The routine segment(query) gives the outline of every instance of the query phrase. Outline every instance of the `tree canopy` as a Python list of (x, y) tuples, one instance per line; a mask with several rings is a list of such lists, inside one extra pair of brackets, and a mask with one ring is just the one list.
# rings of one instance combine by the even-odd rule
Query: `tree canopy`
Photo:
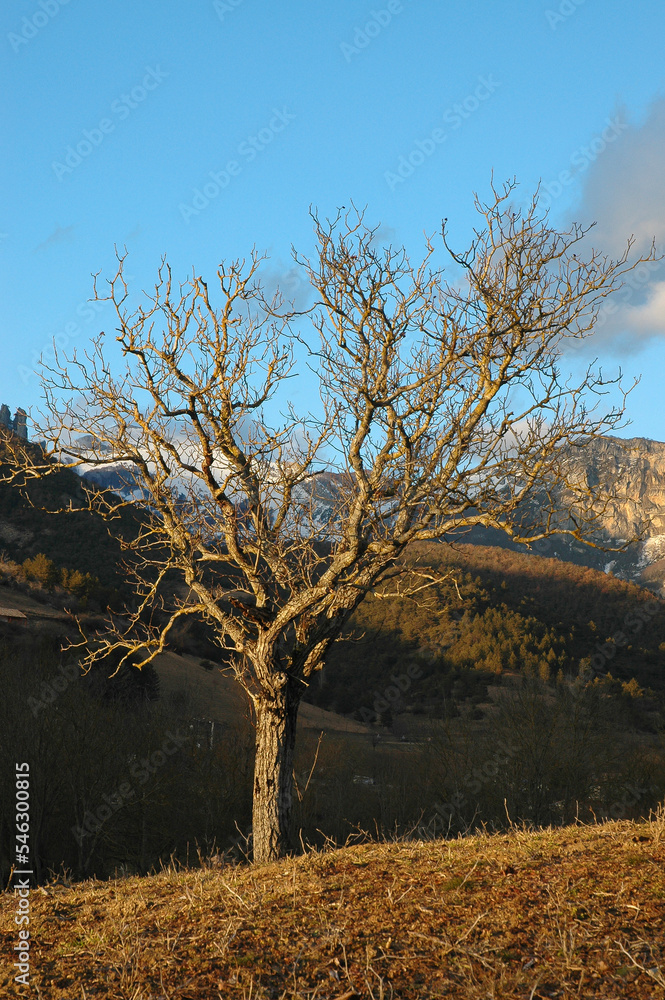
[[(207, 623), (255, 707), (257, 745), (254, 790), (254, 858), (267, 861), (288, 850), (295, 724), (299, 701), (333, 641), (366, 594), (415, 593), (439, 579), (403, 561), (410, 543), (444, 538), (452, 531), (476, 525), (500, 529), (521, 542), (563, 531), (589, 542), (604, 501), (597, 489), (570, 475), (569, 451), (618, 426), (624, 407), (603, 404), (610, 383), (591, 367), (577, 382), (561, 378), (561, 354), (567, 340), (588, 337), (601, 301), (619, 286), (629, 267), (629, 247), (617, 261), (585, 248), (587, 231), (576, 225), (564, 233), (553, 230), (535, 198), (523, 211), (514, 206), (514, 185), (508, 184), (478, 209), (482, 225), (465, 253), (450, 248), (445, 222), (439, 244), (462, 277), (450, 282), (435, 262), (437, 244), (428, 240), (423, 260), (414, 266), (403, 248), (379, 245), (376, 231), (355, 209), (325, 221), (313, 215), (318, 250), (312, 258), (293, 254), (317, 298), (311, 309), (299, 313), (278, 297), (268, 301), (260, 285), (260, 256), (219, 265), (215, 292), (196, 272), (181, 286), (163, 261), (153, 295), (131, 308), (122, 257), (104, 296), (115, 305), (124, 368), (112, 369), (101, 333), (85, 353), (60, 359), (43, 373), (47, 412), (37, 432), (48, 444), (42, 461), (15, 440), (16, 482), (50, 473), (54, 468), (120, 465), (136, 488), (128, 499), (117, 500), (88, 483), (85, 502), (112, 522), (125, 505), (141, 509), (142, 521), (136, 536), (123, 540), (137, 600), (88, 646), (87, 662), (117, 651), (148, 663), (168, 646), (170, 632), (183, 616), (197, 616)], [(305, 346), (320, 392), (320, 405), (298, 415), (287, 399), (297, 345)], [(271, 427), (265, 406), (286, 389), (283, 422)]]

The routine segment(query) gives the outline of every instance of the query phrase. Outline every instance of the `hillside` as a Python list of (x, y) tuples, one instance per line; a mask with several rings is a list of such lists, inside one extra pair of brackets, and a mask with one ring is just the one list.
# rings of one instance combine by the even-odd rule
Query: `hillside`
[[(200, 660), (196, 657), (171, 653), (166, 653), (156, 659), (155, 666), (162, 694), (165, 698), (174, 697), (187, 706), (187, 712), (193, 717), (219, 722), (222, 726), (233, 726), (240, 719), (248, 718), (250, 713), (248, 699), (238, 684), (232, 677), (223, 675), (219, 670), (202, 668)], [(314, 705), (305, 703), (300, 710), (298, 721), (300, 728), (326, 732), (344, 732), (360, 734), (369, 732), (368, 727), (356, 721), (322, 709)]]
[[(445, 805), (430, 834), (506, 825), (506, 804), (513, 819), (541, 825), (644, 816), (665, 794), (665, 760), (661, 736), (665, 714), (665, 619), (662, 602), (638, 586), (603, 573), (556, 560), (480, 546), (415, 546), (408, 559), (452, 577), (416, 602), (367, 598), (351, 623), (350, 636), (333, 646), (322, 674), (316, 675), (300, 711), (295, 766), (294, 836), (320, 846), (328, 836), (342, 843), (354, 829), (404, 833)], [(26, 626), (0, 625), (0, 668), (6, 699), (0, 710), (0, 762), (38, 759), (42, 783), (35, 805), (43, 815), (38, 856), (40, 879), (63, 862), (77, 878), (111, 875), (119, 863), (142, 875), (172, 855), (184, 861), (191, 844), (216, 845), (223, 851), (242, 857), (251, 823), (252, 727), (247, 701), (235, 683), (216, 669), (216, 653), (200, 630), (178, 633), (168, 654), (140, 673), (130, 667), (113, 680), (104, 666), (55, 695), (68, 659), (57, 652), (62, 633), (74, 635), (72, 619), (63, 612), (72, 597), (58, 591), (0, 588), (0, 603), (26, 612)], [(85, 814), (96, 814), (109, 794), (129, 780), (132, 798), (80, 846), (71, 832)], [(183, 734), (182, 746), (145, 785), (134, 760), (157, 754), (174, 731)], [(0, 843), (0, 869), (8, 873), (9, 845), (6, 828)], [(0, 806), (11, 793), (7, 778), (0, 778)], [(102, 624), (100, 615), (87, 618), (93, 628)]]
[[(31, 483), (25, 491), (0, 481), (0, 552), (19, 563), (42, 552), (59, 567), (90, 574), (99, 580), (105, 590), (104, 598), (108, 599), (115, 591), (122, 590), (124, 582), (120, 574), (121, 551), (118, 542), (110, 537), (107, 525), (101, 519), (84, 510), (76, 510), (84, 504), (80, 478), (73, 471), (63, 470), (51, 476)], [(136, 517), (128, 511), (122, 511), (114, 524), (114, 533), (132, 536), (137, 527)], [(5, 452), (0, 439), (0, 480), (6, 469), (3, 460)], [(70, 506), (74, 509), (69, 514), (49, 513)]]
[(308, 696), (318, 704), (367, 721), (377, 694), (396, 684), (390, 677), (404, 673), (405, 665), (414, 663), (413, 677), (392, 709), (437, 717), (456, 713), (463, 701), (486, 701), (487, 686), (516, 673), (552, 681), (559, 677), (571, 680), (581, 675), (590, 681), (610, 675), (622, 684), (634, 683), (653, 692), (662, 711), (665, 703), (665, 603), (637, 585), (602, 572), (558, 560), (498, 548), (465, 544), (450, 546), (431, 543), (412, 547), (406, 560), (409, 565), (451, 575), (447, 581), (414, 601), (368, 597), (355, 614), (349, 636), (331, 649), (322, 675)]
[[(229, 676), (224, 675), (210, 663), (207, 669), (202, 668), (200, 658), (186, 654), (167, 652), (154, 661), (162, 699), (178, 701), (187, 716), (212, 721), (228, 727), (249, 716), (249, 707), (247, 699), (239, 685)], [(29, 594), (0, 583), (0, 608), (12, 608), (20, 611), (26, 616), (27, 624), (13, 629), (14, 635), (20, 638), (24, 627), (27, 634), (75, 639), (76, 633), (71, 614), (42, 603)], [(353, 720), (305, 703), (298, 718), (301, 728), (327, 732), (367, 733), (368, 727)], [(0, 625), (0, 642), (3, 630)]]
[[(61, 879), (30, 893), (32, 985), (44, 1000), (90, 997), (268, 1000), (352, 1000), (453, 998), (521, 1000), (572, 998), (656, 1000), (665, 990), (665, 818), (662, 811), (651, 823), (616, 823), (534, 832), (514, 829), (506, 835), (481, 835), (455, 841), (373, 843), (308, 854), (265, 866), (216, 867), (214, 861), (194, 871), (172, 866), (153, 876), (69, 885)], [(7, 892), (0, 908), (0, 933), (4, 954), (11, 955), (15, 937), (13, 897)], [(4, 998), (24, 996), (5, 969), (0, 982)]]
[[(622, 552), (608, 552), (583, 545), (563, 535), (534, 543), (533, 552), (601, 570), (612, 569), (615, 574), (642, 584), (659, 593), (665, 585), (665, 443), (639, 438), (626, 439), (609, 436), (598, 437), (582, 450), (572, 452), (569, 461), (570, 475), (581, 480), (592, 489), (615, 490), (616, 496), (598, 522), (598, 541), (611, 549), (643, 533), (643, 540), (630, 545)], [(80, 569), (92, 571), (93, 559), (108, 572), (113, 567), (113, 546), (102, 523), (82, 514), (56, 521), (38, 509), (42, 505), (52, 508), (73, 498), (75, 507), (81, 500), (80, 478), (72, 472), (63, 472), (31, 487), (30, 492), (35, 507), (31, 509), (16, 491), (0, 482), (0, 541), (15, 559), (19, 551), (27, 555), (35, 555), (35, 544), (40, 538), (41, 550), (58, 562), (73, 561)], [(130, 468), (111, 464), (107, 467), (88, 470), (85, 476), (100, 487), (130, 498), (136, 488)], [(333, 473), (323, 473), (310, 483), (314, 506), (313, 523), (324, 523), (334, 509), (338, 477)], [(458, 540), (510, 549), (516, 546), (501, 531), (477, 528)], [(131, 530), (131, 519), (124, 516), (123, 529)], [(0, 468), (1, 472), (3, 449), (0, 441)]]
[[(570, 474), (583, 480), (592, 489), (615, 489), (623, 497), (612, 502), (598, 524), (598, 542), (610, 550), (644, 531), (644, 539), (616, 552), (583, 545), (563, 535), (533, 543), (533, 554), (592, 568), (637, 583), (659, 594), (665, 591), (665, 491), (665, 444), (644, 439), (623, 439), (607, 436), (592, 441), (588, 447), (570, 456)], [(64, 471), (30, 486), (28, 500), (20, 491), (0, 482), (0, 548), (18, 562), (42, 552), (60, 567), (74, 568), (97, 577), (104, 586), (118, 588), (124, 582), (118, 578), (119, 546), (109, 537), (107, 527), (101, 520), (83, 511), (67, 516), (48, 514), (42, 508), (54, 509), (70, 503), (75, 509), (82, 501), (81, 480), (75, 473)], [(89, 470), (87, 477), (99, 487), (130, 497), (135, 487), (129, 470), (111, 465), (106, 469)], [(335, 503), (337, 476), (328, 472), (312, 481), (315, 523), (324, 523)], [(527, 552), (499, 531), (478, 528), (457, 537), (455, 541), (502, 550)], [(136, 529), (136, 519), (125, 510), (113, 530), (130, 536)], [(3, 447), (0, 442), (0, 474), (2, 470)]]
[[(665, 794), (665, 758), (661, 736), (665, 719), (665, 621), (663, 601), (631, 582), (562, 560), (482, 545), (414, 545), (406, 560), (414, 567), (436, 570), (448, 578), (414, 602), (369, 596), (352, 619), (347, 636), (332, 648), (323, 672), (314, 677), (301, 710), (294, 768), (293, 843), (343, 842), (355, 830), (372, 830), (378, 836), (405, 833), (434, 819), (428, 835), (501, 828), (510, 818), (540, 826), (608, 818), (640, 818)], [(61, 532), (47, 530), (48, 516), (4, 492), (8, 522), (31, 533), (13, 542), (14, 559), (0, 558), (0, 603), (26, 612), (25, 626), (0, 625), (0, 669), (5, 697), (0, 706), (0, 807), (9, 803), (12, 760), (37, 760), (40, 777), (34, 803), (40, 822), (35, 864), (40, 882), (63, 863), (76, 878), (111, 876), (118, 865), (142, 875), (172, 856), (184, 862), (193, 846), (241, 858), (247, 851), (251, 824), (253, 737), (247, 702), (234, 682), (220, 673), (221, 656), (202, 626), (187, 623), (173, 630), (170, 649), (155, 665), (140, 672), (129, 666), (113, 679), (106, 664), (81, 680), (72, 656), (59, 651), (62, 634), (76, 635), (67, 608), (81, 612), (88, 629), (104, 627), (99, 589), (89, 593), (71, 582), (88, 564), (112, 581), (119, 563), (112, 550), (94, 547), (110, 544), (103, 525), (88, 515), (88, 562), (79, 567), (67, 558), (68, 517)], [(106, 797), (127, 786), (132, 793), (110, 817), (100, 820)], [(0, 870), (8, 874), (11, 857), (8, 826), (0, 824)], [(163, 745), (172, 750), (157, 770), (143, 770), (136, 761), (164, 757)], [(70, 477), (64, 484), (74, 498), (78, 482)], [(90, 555), (101, 551), (106, 562), (96, 567)], [(88, 821), (81, 843), (72, 833)]]

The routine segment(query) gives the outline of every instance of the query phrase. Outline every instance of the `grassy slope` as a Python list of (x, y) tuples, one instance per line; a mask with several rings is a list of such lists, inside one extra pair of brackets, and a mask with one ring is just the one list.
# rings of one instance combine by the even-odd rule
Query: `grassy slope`
[(10, 608), (22, 611), (27, 617), (32, 627), (41, 630), (49, 624), (59, 623), (58, 631), (62, 632), (66, 628), (75, 629), (72, 619), (66, 612), (45, 604), (41, 603), (28, 593), (24, 593), (7, 585), (0, 584), (0, 607)]
[[(249, 710), (247, 699), (239, 685), (233, 678), (222, 675), (219, 670), (207, 671), (201, 667), (199, 658), (186, 655), (167, 653), (157, 658), (155, 663), (160, 682), (160, 688), (164, 695), (181, 693), (186, 700), (190, 715), (226, 723), (231, 723), (246, 716)], [(341, 731), (352, 733), (367, 733), (371, 730), (365, 725), (303, 702), (299, 715), (299, 725), (306, 728)]]
[[(620, 822), (595, 826), (472, 837), (463, 840), (359, 845), (262, 866), (180, 871), (171, 869), (151, 877), (67, 885), (56, 883), (31, 893), (32, 983), (44, 1000), (101, 996), (107, 998), (209, 1000), (216, 998), (398, 998), (453, 997), (476, 998), (662, 998), (665, 985), (665, 826), (662, 812), (658, 821), (639, 824)], [(14, 945), (13, 899), (6, 894), (0, 909), (0, 939), (6, 956)], [(5, 967), (0, 984), (4, 997), (22, 996)]]
[[(208, 671), (202, 668), (198, 657), (168, 652), (155, 660), (163, 697), (176, 696), (186, 703), (189, 716), (215, 720), (223, 724), (233, 724), (248, 715), (248, 702), (239, 685), (230, 677), (224, 676), (217, 670)], [(23, 612), (29, 619), (25, 630), (62, 634), (66, 629), (75, 638), (76, 632), (71, 619), (67, 614), (40, 603), (29, 595), (0, 584), (0, 607), (14, 608)], [(370, 732), (369, 727), (355, 721), (303, 702), (299, 716), (299, 725), (304, 728), (361, 734)]]

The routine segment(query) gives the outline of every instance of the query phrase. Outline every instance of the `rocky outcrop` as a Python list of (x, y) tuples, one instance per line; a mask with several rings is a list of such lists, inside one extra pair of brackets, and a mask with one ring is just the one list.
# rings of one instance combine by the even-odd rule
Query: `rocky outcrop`
[(11, 417), (11, 413), (9, 407), (3, 403), (0, 407), (0, 426), (14, 433), (22, 439), (27, 440), (28, 436), (27, 427), (27, 414), (25, 410), (19, 407), (16, 412), (14, 418)]
[(589, 487), (600, 492), (607, 491), (616, 495), (602, 518), (602, 526), (612, 537), (629, 539), (643, 532), (649, 538), (665, 534), (665, 443), (642, 438), (622, 439), (604, 436), (593, 441), (580, 454), (578, 459), (573, 458), (573, 465), (582, 469)]
[[(570, 453), (570, 477), (588, 487), (590, 494), (598, 499), (597, 547), (583, 545), (564, 535), (534, 545), (535, 552), (610, 572), (619, 577), (637, 582), (665, 597), (665, 443), (639, 438), (625, 439), (605, 436), (595, 439), (583, 448)], [(611, 550), (629, 544), (619, 551)]]

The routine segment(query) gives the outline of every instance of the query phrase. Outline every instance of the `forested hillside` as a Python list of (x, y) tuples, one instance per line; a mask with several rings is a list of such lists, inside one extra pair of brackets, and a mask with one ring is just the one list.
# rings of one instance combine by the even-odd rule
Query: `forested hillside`
[(451, 574), (445, 583), (422, 593), (417, 600), (367, 598), (355, 616), (349, 637), (332, 649), (320, 681), (311, 688), (310, 697), (319, 704), (368, 719), (376, 695), (391, 685), (391, 674), (403, 672), (408, 663), (418, 663), (418, 675), (390, 708), (437, 716), (456, 712), (455, 698), (464, 695), (483, 701), (488, 683), (497, 684), (499, 675), (518, 673), (554, 682), (557, 677), (597, 682), (632, 700), (651, 689), (656, 697), (641, 700), (651, 708), (665, 695), (665, 604), (640, 587), (595, 570), (522, 552), (471, 545), (450, 546), (433, 544), (414, 547), (409, 558), (413, 564)]
[[(108, 529), (101, 519), (81, 509), (83, 493), (79, 477), (71, 471), (64, 470), (41, 480), (31, 482), (25, 491), (1, 482), (2, 477), (7, 471), (2, 443), (0, 439), (0, 549), (10, 560), (20, 563), (41, 553), (53, 562), (59, 575), (63, 568), (89, 574), (98, 580), (104, 589), (103, 597), (109, 597), (107, 593), (123, 589), (120, 546), (109, 534)], [(130, 511), (122, 510), (114, 526), (114, 533), (125, 533), (129, 538), (136, 529), (137, 521)], [(50, 513), (68, 507), (74, 508), (68, 514)]]

